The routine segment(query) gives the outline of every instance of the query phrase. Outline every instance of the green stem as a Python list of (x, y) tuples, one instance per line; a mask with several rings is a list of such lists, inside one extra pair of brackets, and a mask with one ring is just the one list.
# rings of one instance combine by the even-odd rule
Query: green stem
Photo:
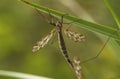
[[(65, 18), (64, 19), (68, 20), (72, 22), (74, 22), (80, 26), (80, 27), (85, 28), (92, 31), (103, 34), (107, 36), (109, 36), (115, 39), (120, 40), (119, 33), (116, 31), (118, 30), (109, 26), (99, 24), (90, 22), (76, 17), (75, 16), (67, 15), (63, 17)], [(33, 7), (34, 8), (35, 8), (41, 11), (42, 12), (46, 13), (50, 13), (56, 17), (61, 18), (62, 14), (63, 15), (67, 13), (64, 13), (51, 9), (48, 8), (40, 5), (34, 4), (36, 3), (31, 3), (25, 0), (19, 0)]]

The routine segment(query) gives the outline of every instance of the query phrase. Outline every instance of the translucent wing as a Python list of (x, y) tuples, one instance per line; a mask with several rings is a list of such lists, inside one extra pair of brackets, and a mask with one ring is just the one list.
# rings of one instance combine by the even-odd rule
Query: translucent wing
[(34, 45), (32, 51), (35, 52), (39, 50), (45, 46), (49, 41), (51, 39), (55, 32), (55, 29), (53, 29), (48, 35), (41, 40), (42, 41), (37, 42), (37, 45), (35, 47)]
[(71, 31), (67, 29), (68, 30), (64, 30), (65, 35), (69, 38), (76, 42), (86, 41), (85, 40), (85, 36), (76, 32)]
[(82, 79), (82, 74), (81, 69), (82, 69), (80, 65), (80, 62), (77, 57), (74, 57), (73, 61), (74, 65), (74, 69), (76, 74), (77, 74), (78, 79)]

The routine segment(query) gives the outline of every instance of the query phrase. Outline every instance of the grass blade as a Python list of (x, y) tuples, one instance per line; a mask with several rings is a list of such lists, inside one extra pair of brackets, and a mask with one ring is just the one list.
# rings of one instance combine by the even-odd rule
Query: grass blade
[[(118, 33), (120, 37), (120, 21), (117, 15), (111, 6), (108, 0), (104, 0), (105, 3), (107, 7), (111, 13), (115, 21), (118, 26), (117, 30), (118, 28)], [(112, 46), (112, 47), (115, 51), (117, 56), (120, 56), (119, 52), (120, 50), (120, 46), (116, 40), (112, 39), (111, 38), (110, 43)]]
[(39, 76), (28, 74), (18, 72), (10, 71), (0, 70), (0, 75), (2, 76), (13, 77), (17, 79), (53, 79), (51, 78), (41, 77)]
[(113, 9), (108, 1), (109, 0), (104, 0), (105, 3), (107, 7), (111, 13), (113, 17), (116, 22), (116, 23), (118, 26), (119, 29), (120, 27), (120, 21), (117, 15)]
[[(109, 26), (107, 26), (95, 23), (90, 22), (76, 17), (69, 15), (67, 15), (63, 18), (68, 20), (70, 20), (68, 21), (74, 22), (80, 26), (80, 27), (85, 28), (92, 31), (103, 34), (107, 36), (109, 36), (115, 39), (120, 40), (119, 34), (116, 29)], [(34, 4), (36, 3), (31, 3), (27, 1), (23, 0), (19, 0), (31, 6), (32, 7), (33, 7), (41, 11), (46, 13), (50, 13), (55, 16), (59, 18), (63, 15), (66, 13), (59, 12), (55, 10), (51, 9), (48, 8), (40, 5)]]

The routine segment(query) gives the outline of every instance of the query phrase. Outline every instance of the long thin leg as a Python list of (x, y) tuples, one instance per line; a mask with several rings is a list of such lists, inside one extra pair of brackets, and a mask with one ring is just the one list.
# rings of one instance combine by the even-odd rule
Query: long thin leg
[(63, 22), (63, 18), (65, 15), (69, 15), (67, 14), (63, 14), (61, 17), (60, 23), (61, 22), (63, 24), (67, 24)]
[(110, 38), (109, 36), (101, 49), (96, 56), (90, 58), (81, 62), (80, 64), (83, 64), (89, 61), (96, 59), (98, 56), (99, 58), (99, 56), (102, 52), (105, 47), (110, 39)]
[[(80, 64), (83, 64), (89, 61), (96, 59), (98, 56), (99, 58), (99, 54), (100, 55), (107, 44), (111, 37), (112, 36), (109, 36), (101, 49), (96, 56), (90, 58), (86, 60), (81, 62)], [(116, 31), (117, 33), (119, 30), (119, 28), (114, 32), (113, 31), (113, 35)]]
[(53, 17), (50, 13), (49, 11), (49, 15), (51, 19), (52, 20), (48, 23), (54, 23), (54, 21)]
[(45, 21), (49, 23), (49, 19), (44, 15), (43, 16), (42, 12), (38, 11), (40, 10), (34, 9), (43, 17), (41, 18), (45, 19)]

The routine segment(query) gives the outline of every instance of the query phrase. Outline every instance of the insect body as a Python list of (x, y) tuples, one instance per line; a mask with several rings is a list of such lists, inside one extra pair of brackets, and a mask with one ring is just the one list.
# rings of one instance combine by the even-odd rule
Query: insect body
[[(76, 62), (78, 60), (73, 61), (71, 60), (68, 54), (68, 51), (67, 51), (65, 43), (62, 32), (63, 29), (62, 28), (64, 23), (63, 22), (63, 16), (60, 18), (62, 19), (56, 22), (54, 22), (52, 21), (48, 23), (52, 25), (56, 27), (45, 37), (40, 41), (38, 42), (36, 46), (34, 46), (32, 51), (35, 52), (39, 50), (45, 46), (56, 32), (57, 32), (58, 36), (59, 46), (63, 55), (65, 59), (74, 71), (76, 74), (78, 78), (79, 79), (81, 79), (81, 75), (80, 70), (81, 72), (81, 66), (79, 69), (78, 62), (76, 66)], [(84, 36), (81, 34), (74, 32), (73, 32), (69, 30), (66, 30), (64, 31), (68, 38), (69, 38), (77, 42), (84, 41), (85, 40), (85, 36)]]

